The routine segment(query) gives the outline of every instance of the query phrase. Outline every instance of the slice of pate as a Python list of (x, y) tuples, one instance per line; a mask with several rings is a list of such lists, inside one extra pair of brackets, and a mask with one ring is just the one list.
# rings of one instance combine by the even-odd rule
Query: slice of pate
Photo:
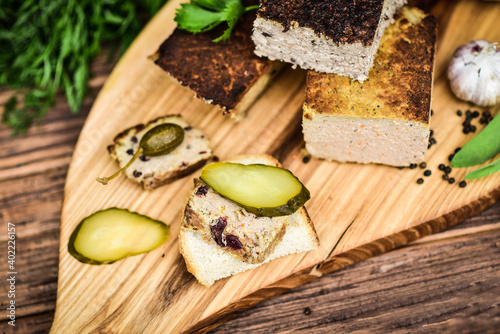
[(139, 148), (139, 144), (143, 135), (149, 130), (160, 124), (167, 123), (174, 123), (184, 128), (184, 139), (182, 143), (171, 152), (165, 155), (155, 156), (150, 156), (140, 155), (123, 173), (132, 180), (142, 185), (145, 190), (152, 190), (162, 185), (170, 183), (180, 178), (190, 174), (203, 166), (209, 159), (212, 155), (212, 152), (209, 141), (202, 132), (202, 131), (191, 126), (179, 115), (167, 115), (153, 120), (146, 124), (140, 124), (125, 130), (114, 138), (114, 144), (107, 147), (111, 157), (116, 160), (121, 168), (127, 164)]
[(378, 48), (380, 39), (396, 11), (405, 4), (407, 0), (322, 0), (318, 1), (302, 0), (262, 0), (254, 26), (254, 31), (252, 37), (256, 45), (255, 53), (260, 56), (265, 56), (272, 60), (279, 60), (291, 63), (305, 69), (326, 73), (334, 73), (362, 81), (366, 79), (370, 69), (373, 65), (374, 56)]
[(306, 96), (303, 108), (303, 130), (307, 151), (314, 157), (342, 162), (375, 163), (397, 166), (404, 166), (422, 161), (427, 148), (430, 130), (430, 112), (436, 37), (436, 19), (418, 9), (405, 7), (395, 16), (395, 23), (386, 30), (375, 58), (375, 64), (366, 82), (360, 83), (338, 75), (307, 72)]
[(247, 111), (265, 89), (282, 67), (281, 63), (258, 57), (253, 53), (255, 46), (251, 38), (253, 21), (255, 17), (255, 12), (249, 12), (242, 16), (236, 25), (228, 41), (213, 43), (214, 39), (221, 35), (226, 27), (222, 25), (205, 33), (194, 34), (177, 28), (168, 39), (163, 42), (155, 56), (155, 63), (168, 73), (176, 81), (192, 90), (196, 96), (211, 104), (219, 106), (225, 115), (229, 113), (234, 120), (239, 121), (245, 117)]
[(267, 256), (273, 252), (276, 246), (282, 239), (288, 224), (288, 216), (276, 217), (259, 217), (247, 211), (233, 202), (221, 196), (210, 187), (200, 180), (196, 179), (194, 188), (189, 197), (183, 216), (183, 227), (188, 228), (202, 234), (206, 242), (214, 243), (223, 248), (234, 256), (247, 263), (259, 263), (264, 261)]

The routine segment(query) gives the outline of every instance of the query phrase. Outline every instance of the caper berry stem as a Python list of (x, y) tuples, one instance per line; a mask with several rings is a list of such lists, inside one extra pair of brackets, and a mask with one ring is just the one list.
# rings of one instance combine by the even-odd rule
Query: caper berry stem
[(121, 175), (123, 172), (125, 170), (138, 158), (143, 151), (143, 149), (141, 146), (138, 150), (126, 165), (118, 171), (112, 175), (108, 177), (100, 177), (96, 179), (96, 180), (104, 185), (107, 185), (108, 182), (113, 179)]

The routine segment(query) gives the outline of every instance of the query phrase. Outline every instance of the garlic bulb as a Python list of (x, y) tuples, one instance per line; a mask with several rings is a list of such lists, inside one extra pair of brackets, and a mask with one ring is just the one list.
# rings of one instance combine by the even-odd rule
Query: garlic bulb
[(455, 52), (448, 66), (448, 76), (453, 93), (459, 98), (468, 101), (470, 101), (480, 106), (492, 106), (500, 102), (500, 48), (497, 47), (497, 43), (490, 43), (484, 40), (475, 40), (459, 47)]

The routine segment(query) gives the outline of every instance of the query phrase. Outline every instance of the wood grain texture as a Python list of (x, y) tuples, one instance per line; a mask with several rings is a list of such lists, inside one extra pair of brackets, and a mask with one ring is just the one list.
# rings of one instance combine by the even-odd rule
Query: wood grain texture
[[(492, 238), (498, 240), (497, 232), (500, 221), (500, 207), (497, 203), (492, 208), (448, 231), (422, 239), (433, 242), (418, 242), (395, 252), (404, 252), (408, 270), (392, 270), (390, 277), (384, 274), (387, 270), (387, 265), (393, 262), (392, 252), (322, 277), (317, 280), (269, 302), (260, 305), (217, 329), (217, 333), (243, 332), (251, 328), (261, 332), (281, 332), (300, 331), (306, 333), (313, 331), (329, 332), (329, 328), (349, 333), (358, 330), (360, 321), (365, 329), (395, 328), (403, 332), (438, 332), (448, 324), (458, 323), (463, 332), (493, 332), (498, 326), (498, 271), (470, 269), (476, 261), (484, 263), (484, 267), (498, 268), (498, 263), (489, 251), (499, 245), (481, 237), (492, 234)], [(26, 156), (18, 166), (8, 165), (13, 169), (28, 165), (34, 165), (15, 178), (4, 178), (0, 180), (0, 218), (3, 237), (4, 225), (7, 221), (18, 222), (23, 230), (19, 243), (27, 247), (18, 252), (24, 274), (18, 285), (20, 305), (17, 333), (46, 333), (50, 327), (55, 301), (55, 289), (57, 270), (58, 222), (63, 183), (69, 158), (61, 165), (50, 162), (59, 155), (49, 153), (52, 158), (32, 161)], [(48, 118), (39, 129), (33, 129), (26, 138), (8, 139), (9, 130), (0, 125), (0, 155), (4, 148), (13, 143), (12, 147), (23, 145), (29, 150), (30, 145), (35, 145), (41, 136), (51, 137), (50, 126), (53, 122), (66, 122), (69, 128), (76, 118), (81, 126), (85, 117), (85, 112), (78, 117), (71, 116), (68, 107), (59, 101), (58, 108), (49, 112)], [(75, 126), (74, 135), (51, 141), (56, 144), (44, 149), (48, 151), (60, 145), (73, 146), (79, 131)], [(276, 145), (270, 151), (283, 160), (293, 149)], [(444, 296), (433, 292), (462, 279), (463, 289), (447, 289)], [(477, 304), (491, 306), (477, 308), (475, 315), (457, 311), (464, 303), (472, 308)], [(375, 303), (385, 298), (387, 291), (391, 291), (392, 306), (374, 307)], [(294, 148), (300, 139), (293, 130), (287, 132)], [(105, 69), (98, 69), (99, 73), (94, 82), (97, 86), (104, 81)], [(1, 332), (9, 333), (14, 331), (4, 320), (0, 324)], [(415, 281), (422, 284), (406, 286), (404, 282), (410, 278), (413, 272), (416, 276)], [(308, 317), (303, 313), (305, 306), (311, 307), (312, 312)], [(7, 300), (2, 289), (0, 301), (3, 306)], [(327, 307), (332, 298), (338, 302), (331, 307)], [(367, 298), (362, 294), (368, 290), (373, 292)], [(469, 279), (475, 283), (471, 288), (466, 285)], [(369, 279), (359, 279), (369, 271)], [(434, 270), (418, 273), (429, 266)], [(264, 321), (260, 329), (255, 326), (259, 321)], [(352, 308), (343, 307), (347, 300)], [(298, 128), (300, 121), (295, 121), (294, 129)], [(0, 170), (4, 170), (3, 159), (0, 163)], [(475, 258), (468, 257), (468, 252), (474, 253)], [(445, 255), (439, 250), (446, 246)], [(0, 246), (5, 249), (5, 242), (0, 242)], [(419, 310), (420, 318), (413, 316)], [(306, 327), (301, 327), (304, 321), (308, 322)], [(436, 146), (442, 145), (441, 140)]]

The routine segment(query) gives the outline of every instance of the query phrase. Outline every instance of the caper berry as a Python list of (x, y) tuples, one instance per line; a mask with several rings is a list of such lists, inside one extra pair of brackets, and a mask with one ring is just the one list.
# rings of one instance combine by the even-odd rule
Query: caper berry
[(169, 123), (165, 123), (157, 126), (146, 132), (142, 138), (139, 145), (143, 149), (143, 153), (148, 156), (158, 156), (168, 154), (181, 144), (184, 138), (184, 131), (182, 127), (176, 124)]
[(127, 169), (140, 155), (149, 156), (159, 156), (168, 154), (181, 144), (184, 138), (184, 129), (179, 125), (171, 123), (165, 123), (154, 127), (146, 132), (143, 136), (139, 144), (139, 148), (132, 158), (124, 167), (114, 174), (109, 177), (102, 177), (97, 178), (97, 181), (105, 185), (107, 184), (109, 180), (121, 175), (123, 171)]

